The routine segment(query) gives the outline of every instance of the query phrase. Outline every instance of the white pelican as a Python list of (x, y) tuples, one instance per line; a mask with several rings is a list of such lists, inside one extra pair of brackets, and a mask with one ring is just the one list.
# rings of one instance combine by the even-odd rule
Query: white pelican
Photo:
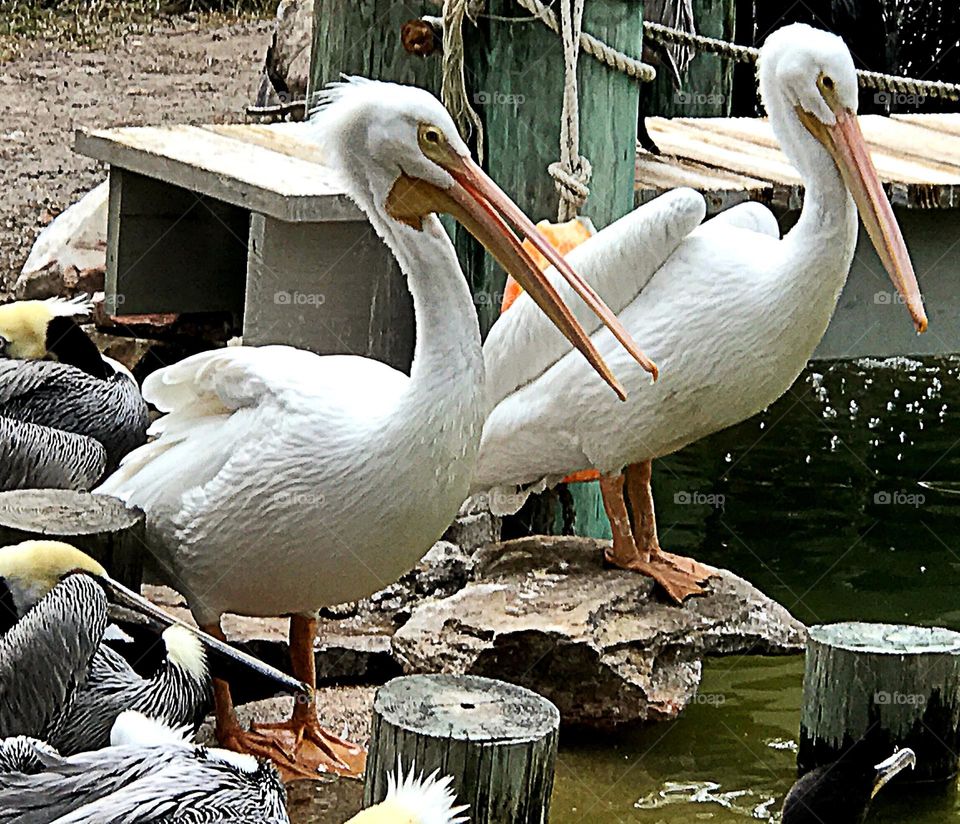
[[(86, 312), (89, 304), (84, 297), (76, 300), (19, 301), (0, 306), (0, 417), (35, 424), (95, 439), (103, 445), (107, 459), (106, 472), (112, 472), (125, 454), (146, 442), (149, 410), (131, 373), (119, 363), (101, 355), (96, 345), (75, 320), (75, 316)], [(49, 451), (54, 457), (56, 444), (51, 442)]]
[(555, 483), (573, 471), (598, 469), (614, 540), (607, 557), (613, 564), (652, 576), (677, 601), (698, 592), (711, 570), (660, 550), (650, 488), (651, 462), (709, 434), (752, 416), (780, 397), (800, 373), (824, 333), (850, 269), (857, 238), (857, 208), (881, 260), (921, 333), (927, 326), (926, 314), (905, 244), (866, 147), (856, 116), (858, 83), (850, 53), (839, 37), (799, 24), (771, 34), (763, 48), (758, 70), (762, 97), (777, 139), (805, 181), (805, 200), (798, 224), (781, 240), (772, 214), (761, 206), (741, 207), (700, 227), (706, 209), (702, 197), (691, 190), (676, 190), (610, 226), (569, 253), (569, 262), (593, 284), (630, 331), (648, 340), (663, 377), (654, 384), (627, 370), (606, 332), (598, 331), (592, 339), (614, 369), (623, 373), (629, 396), (627, 404), (612, 404), (564, 343), (535, 317), (523, 295), (494, 325), (483, 347), (492, 412), (486, 422), (472, 492), (488, 494), (501, 511), (518, 508), (526, 491)]
[[(613, 318), (525, 217), (472, 160), (448, 113), (432, 95), (418, 89), (369, 81), (333, 85), (310, 127), (331, 167), (398, 260), (413, 296), (418, 330), (410, 377), (374, 360), (353, 356), (322, 356), (285, 346), (237, 347), (198, 355), (152, 374), (144, 383), (144, 396), (167, 415), (155, 424), (156, 440), (131, 454), (99, 490), (144, 508), (155, 553), (202, 627), (217, 634), (223, 612), (260, 616), (290, 615), (291, 658), (297, 677), (314, 684), (315, 612), (322, 606), (361, 599), (389, 585), (414, 566), (454, 518), (470, 486), (484, 415), (482, 351), (475, 307), (452, 246), (435, 213), (448, 212), (466, 226), (536, 298), (552, 320), (614, 386), (615, 381), (586, 345), (587, 337), (510, 230), (509, 223), (541, 249), (617, 331), (634, 358), (652, 369)], [(315, 777), (320, 769), (355, 775), (363, 768), (364, 753), (320, 728), (313, 702), (297, 702), (289, 722), (245, 731), (237, 724), (227, 683), (215, 680), (218, 739), (229, 747), (278, 759), (287, 777)]]

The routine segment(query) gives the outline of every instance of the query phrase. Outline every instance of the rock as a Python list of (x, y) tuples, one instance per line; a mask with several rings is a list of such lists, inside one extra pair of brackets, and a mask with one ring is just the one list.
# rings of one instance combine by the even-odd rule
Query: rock
[(443, 536), (444, 540), (448, 541), (457, 545), (466, 552), (473, 552), (490, 543), (499, 541), (502, 519), (485, 510), (474, 512), (462, 512)]
[(391, 615), (394, 623), (400, 624), (409, 617), (411, 609), (425, 597), (446, 597), (460, 591), (473, 577), (475, 565), (472, 551), (444, 539), (434, 545), (413, 570), (402, 577), (399, 581), (355, 606), (357, 615), (372, 611)]
[(420, 604), (393, 638), (393, 651), (407, 673), (430, 672), (485, 675), (517, 683), (545, 695), (558, 706), (565, 724), (609, 728), (628, 723), (674, 719), (696, 695), (705, 655), (802, 653), (806, 628), (779, 605), (733, 574), (722, 570), (710, 582), (708, 594), (679, 607), (658, 598), (651, 580), (635, 574), (604, 568), (601, 555), (605, 542), (581, 538), (534, 537), (493, 545), (477, 553), (475, 579), (453, 596)]
[(90, 294), (102, 290), (106, 261), (107, 217), (109, 186), (106, 180), (65, 210), (40, 232), (14, 287), (14, 295), (18, 300), (39, 299), (56, 296), (68, 296), (82, 292)]
[[(402, 673), (392, 654), (391, 639), (393, 629), (388, 620), (379, 615), (372, 617), (357, 616), (341, 619), (323, 619), (319, 621), (315, 650), (318, 684), (379, 684)], [(284, 618), (259, 618), (225, 615), (222, 622), (223, 631), (231, 643), (236, 643), (266, 662), (282, 670), (289, 670), (288, 637), (288, 620)], [(181, 595), (167, 586), (149, 585), (143, 588), (144, 595), (160, 607), (193, 625), (193, 620)], [(263, 697), (261, 686), (237, 669), (235, 680), (227, 669), (225, 676), (239, 684), (237, 702)]]

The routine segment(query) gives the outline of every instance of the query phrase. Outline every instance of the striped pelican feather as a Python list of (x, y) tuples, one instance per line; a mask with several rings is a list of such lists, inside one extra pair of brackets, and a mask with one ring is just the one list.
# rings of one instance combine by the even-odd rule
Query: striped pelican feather
[(103, 475), (106, 469), (107, 455), (103, 445), (93, 438), (26, 421), (17, 420), (0, 416), (0, 491), (23, 489), (66, 489), (86, 491), (92, 488)]
[[(170, 730), (159, 723), (157, 744), (129, 743), (68, 757), (31, 776), (14, 773), (0, 774), (0, 824), (48, 824), (52, 822), (79, 824), (139, 824), (179, 822), (262, 822), (266, 824), (287, 824), (286, 793), (276, 768), (270, 763), (234, 753), (191, 745), (184, 741), (171, 740)], [(151, 723), (137, 713), (126, 713), (118, 725), (137, 715), (148, 731)]]
[(64, 755), (102, 748), (109, 744), (111, 728), (122, 712), (133, 709), (174, 727), (188, 726), (196, 731), (212, 701), (212, 686), (203, 648), (196, 634), (175, 625), (162, 634), (168, 655), (159, 670), (149, 679), (142, 678), (123, 657), (106, 645), (101, 645), (93, 659), (85, 682), (79, 689), (69, 707), (50, 731), (47, 740)]
[[(82, 576), (71, 576), (58, 584), (0, 638), (0, 739), (23, 734), (44, 739), (82, 683), (105, 630), (107, 621), (107, 599), (101, 587), (92, 579)], [(0, 608), (9, 614), (12, 604), (5, 598)]]

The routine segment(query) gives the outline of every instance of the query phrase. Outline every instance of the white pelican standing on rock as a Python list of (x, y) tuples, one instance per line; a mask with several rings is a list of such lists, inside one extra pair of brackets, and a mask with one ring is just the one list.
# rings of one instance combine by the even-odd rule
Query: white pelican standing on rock
[(555, 483), (572, 472), (597, 469), (614, 537), (608, 560), (654, 578), (676, 602), (700, 591), (711, 570), (663, 551), (658, 542), (650, 483), (651, 461), (759, 412), (785, 393), (807, 363), (827, 327), (850, 269), (857, 241), (857, 208), (882, 263), (921, 333), (928, 323), (905, 243), (870, 157), (857, 120), (858, 80), (849, 51), (838, 37), (801, 24), (772, 33), (761, 51), (759, 75), (762, 98), (781, 147), (803, 177), (806, 197), (798, 224), (781, 240), (774, 215), (758, 204), (740, 207), (700, 226), (706, 210), (702, 196), (690, 190), (675, 190), (600, 232), (568, 254), (569, 262), (592, 283), (631, 333), (643, 336), (663, 375), (654, 385), (628, 369), (605, 331), (597, 331), (592, 339), (616, 372), (623, 373), (629, 400), (615, 405), (558, 338), (535, 317), (523, 296), (494, 325), (483, 347), (492, 412), (485, 425), (472, 493), (487, 493), (501, 511), (518, 508), (527, 492)]
[[(653, 370), (619, 324), (520, 211), (473, 162), (448, 113), (433, 96), (419, 89), (370, 81), (355, 81), (331, 86), (309, 128), (345, 188), (397, 258), (414, 299), (417, 339), (410, 377), (370, 358), (318, 355), (286, 346), (238, 347), (200, 354), (151, 375), (144, 384), (144, 396), (166, 415), (155, 424), (156, 440), (132, 453), (99, 490), (145, 509), (151, 543), (172, 584), (182, 590), (199, 625), (216, 634), (224, 612), (261, 616), (291, 615), (290, 641), (293, 670), (304, 681), (315, 684), (314, 643), (318, 608), (364, 598), (392, 583), (414, 566), (454, 519), (470, 487), (485, 412), (483, 359), (475, 306), (452, 245), (435, 213), (448, 212), (472, 232), (533, 295), (552, 321), (614, 387), (617, 382), (592, 352), (588, 338), (510, 229), (509, 224), (540, 248), (631, 349), (631, 357)], [(319, 726), (314, 702), (296, 702), (290, 721), (242, 730), (234, 712), (228, 684), (215, 680), (217, 735), (224, 746), (277, 759), (286, 777), (316, 777), (322, 770), (358, 775), (365, 761), (363, 750), (332, 735)]]

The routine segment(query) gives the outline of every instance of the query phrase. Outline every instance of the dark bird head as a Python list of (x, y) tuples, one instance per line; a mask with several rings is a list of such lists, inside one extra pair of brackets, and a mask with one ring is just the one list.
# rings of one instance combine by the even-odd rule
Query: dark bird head
[(0, 306), (0, 357), (28, 360), (53, 360), (71, 365), (98, 378), (110, 377), (111, 371), (92, 340), (76, 322), (76, 317), (86, 314), (89, 308), (88, 299), (66, 300), (56, 299), (20, 301)]
[(876, 763), (875, 750), (864, 738), (845, 751), (835, 762), (815, 769), (803, 776), (793, 785), (784, 802), (781, 824), (859, 824), (865, 820), (870, 803), (880, 790), (901, 772), (916, 765), (916, 756), (910, 748), (899, 749), (880, 763)]

